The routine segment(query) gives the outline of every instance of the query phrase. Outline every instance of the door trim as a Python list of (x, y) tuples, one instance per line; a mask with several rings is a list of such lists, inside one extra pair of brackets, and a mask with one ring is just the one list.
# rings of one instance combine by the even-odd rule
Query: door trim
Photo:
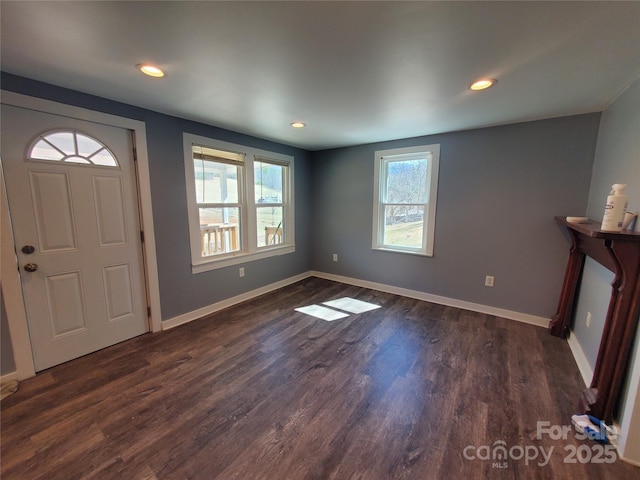
[[(161, 311), (154, 229), (146, 133), (146, 126), (144, 122), (38, 98), (7, 91), (0, 89), (1, 103), (14, 106), (130, 130), (134, 132), (134, 143), (137, 158), (136, 179), (141, 217), (141, 225), (145, 233), (143, 247), (145, 284), (146, 288), (147, 304), (151, 310), (149, 321), (149, 331), (154, 332), (161, 331)], [(5, 224), (2, 224), (2, 258), (0, 274), (13, 350), (17, 376), (21, 380), (35, 375), (32, 351), (26, 320), (26, 314), (17, 266), (14, 239), (11, 233), (5, 235)], [(8, 205), (3, 193), (1, 200), (3, 220), (8, 210)], [(10, 229), (10, 214), (7, 222)]]

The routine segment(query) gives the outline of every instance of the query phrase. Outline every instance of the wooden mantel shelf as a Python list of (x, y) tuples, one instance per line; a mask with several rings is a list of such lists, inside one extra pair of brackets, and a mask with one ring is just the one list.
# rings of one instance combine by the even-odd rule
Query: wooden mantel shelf
[(557, 223), (568, 230), (572, 241), (570, 253), (557, 312), (551, 320), (549, 328), (551, 334), (562, 337), (566, 336), (575, 305), (577, 287), (584, 264), (585, 256), (589, 256), (614, 273), (611, 296), (591, 385), (583, 393), (579, 402), (579, 408), (601, 419), (610, 421), (615, 413), (628, 363), (640, 313), (640, 233), (624, 231), (620, 232), (608, 232), (600, 230), (600, 223), (591, 220), (587, 223), (568, 223), (564, 217), (556, 217)]
[(555, 217), (557, 222), (561, 225), (574, 230), (589, 237), (605, 239), (631, 241), (640, 242), (640, 233), (626, 230), (619, 232), (611, 232), (600, 230), (600, 223), (589, 219), (588, 222), (582, 223), (574, 223), (566, 221), (565, 217)]

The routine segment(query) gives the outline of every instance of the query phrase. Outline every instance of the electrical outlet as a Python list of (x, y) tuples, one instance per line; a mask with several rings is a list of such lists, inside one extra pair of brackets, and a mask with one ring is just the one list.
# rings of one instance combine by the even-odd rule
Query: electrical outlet
[(591, 313), (589, 312), (587, 312), (586, 319), (586, 327), (590, 327), (591, 319)]
[(245, 271), (244, 267), (240, 267), (239, 270), (239, 275), (240, 277), (244, 277), (245, 275)]
[(333, 255), (333, 260), (334, 262), (338, 262), (338, 255), (339, 254), (335, 253)]
[(488, 287), (493, 287), (494, 285), (494, 276), (487, 275), (485, 278), (485, 286)]

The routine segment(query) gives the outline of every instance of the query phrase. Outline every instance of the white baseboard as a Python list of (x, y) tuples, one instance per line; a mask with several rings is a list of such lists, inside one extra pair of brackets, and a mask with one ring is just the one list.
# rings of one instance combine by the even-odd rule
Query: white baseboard
[(590, 385), (593, 375), (593, 371), (581, 347), (576, 338), (575, 334), (571, 331), (569, 335), (567, 340), (582, 377), (586, 387)]
[(617, 436), (612, 437), (608, 438), (612, 446), (613, 445), (616, 450), (619, 460), (637, 467), (640, 467), (640, 461), (632, 459), (626, 457), (622, 454), (618, 440), (621, 435), (621, 428), (619, 423), (614, 420), (613, 424), (613, 428), (616, 433), (617, 431)]
[(314, 276), (343, 283), (393, 294), (425, 301), (438, 304), (496, 316), (545, 328), (547, 328), (551, 319), (532, 315), (499, 308), (431, 294), (427, 293), (384, 284), (331, 274), (316, 271), (312, 271), (310, 276)]
[(638, 461), (627, 458), (620, 454), (619, 450), (617, 451), (618, 455), (618, 458), (624, 462), (632, 465), (638, 467), (640, 467), (640, 462)]
[(242, 302), (313, 276), (342, 283), (380, 291), (429, 302), (496, 316), (544, 328), (548, 327), (550, 319), (518, 312), (431, 294), (384, 284), (316, 271), (309, 271), (224, 300), (216, 303), (169, 319), (162, 322), (162, 330), (167, 330), (192, 321)]
[(306, 272), (259, 288), (221, 301), (211, 305), (162, 321), (162, 331), (167, 330), (198, 319), (223, 309), (251, 299), (294, 283), (312, 276), (311, 272)]

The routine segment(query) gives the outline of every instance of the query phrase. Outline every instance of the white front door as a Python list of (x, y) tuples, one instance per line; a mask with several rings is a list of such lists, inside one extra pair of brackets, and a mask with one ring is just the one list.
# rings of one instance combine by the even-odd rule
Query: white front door
[(36, 372), (147, 332), (148, 324), (132, 137), (129, 130), (2, 104), (2, 160), (23, 291)]

